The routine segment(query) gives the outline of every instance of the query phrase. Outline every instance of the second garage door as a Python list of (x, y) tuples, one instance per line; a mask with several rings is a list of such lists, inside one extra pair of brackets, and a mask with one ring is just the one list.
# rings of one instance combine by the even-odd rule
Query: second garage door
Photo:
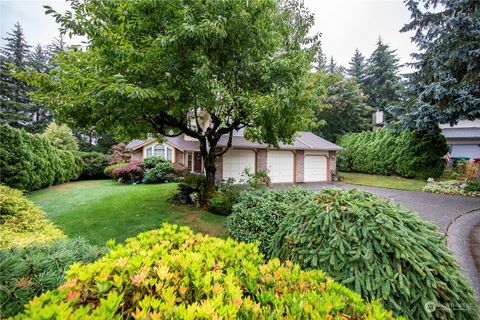
[(255, 171), (255, 152), (252, 150), (231, 150), (223, 155), (223, 179), (227, 180), (227, 179), (231, 178), (235, 180), (235, 182), (239, 182), (245, 169), (248, 168), (253, 174)]
[(306, 155), (304, 163), (304, 181), (306, 182), (327, 181), (327, 162), (325, 156), (317, 155)]
[(294, 157), (292, 152), (288, 151), (269, 151), (267, 155), (267, 164), (272, 183), (290, 183), (294, 182)]

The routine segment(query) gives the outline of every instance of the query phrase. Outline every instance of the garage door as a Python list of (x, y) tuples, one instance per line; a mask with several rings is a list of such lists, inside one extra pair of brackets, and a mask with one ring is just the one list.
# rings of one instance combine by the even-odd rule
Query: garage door
[(473, 144), (471, 145), (453, 145), (452, 148), (451, 156), (454, 157), (467, 157), (471, 159), (478, 158), (480, 157), (480, 145), (477, 145)]
[(304, 181), (306, 182), (327, 181), (327, 161), (325, 156), (315, 155), (306, 155), (304, 163)]
[(269, 151), (267, 157), (267, 164), (272, 183), (290, 183), (294, 182), (294, 157), (292, 152), (288, 151)]
[(227, 179), (231, 178), (235, 180), (238, 183), (246, 167), (253, 173), (255, 172), (255, 154), (253, 150), (231, 150), (223, 155), (223, 179), (227, 180)]

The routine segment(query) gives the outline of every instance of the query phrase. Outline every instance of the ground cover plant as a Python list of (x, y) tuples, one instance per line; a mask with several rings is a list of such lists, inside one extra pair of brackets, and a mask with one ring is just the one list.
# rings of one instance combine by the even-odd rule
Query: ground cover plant
[(30, 191), (76, 179), (80, 174), (82, 167), (82, 160), (70, 151), (58, 149), (52, 146), (46, 138), (40, 135), (28, 133), (21, 129), (13, 128), (5, 124), (0, 124), (0, 169), (0, 175), (2, 179), (2, 183), (13, 188)]
[(23, 306), (34, 297), (46, 291), (56, 288), (64, 282), (64, 275), (69, 266), (76, 262), (86, 263), (95, 261), (106, 252), (106, 248), (102, 248), (90, 245), (86, 240), (79, 238), (74, 239), (65, 239), (57, 240), (50, 244), (41, 244), (25, 247), (15, 247), (0, 250), (0, 318), (12, 316), (23, 310)]
[(212, 214), (195, 207), (175, 205), (167, 201), (177, 188), (177, 184), (120, 184), (111, 180), (87, 180), (64, 184), (33, 192), (27, 195), (33, 202), (44, 210), (48, 218), (58, 226), (68, 237), (85, 237), (90, 243), (102, 246), (108, 239), (114, 239), (118, 242), (123, 242), (126, 238), (134, 236), (142, 232), (160, 227), (163, 222), (167, 222), (189, 226), (194, 230), (216, 236), (225, 236), (224, 217)]
[(48, 221), (45, 216), (45, 213), (24, 196), (22, 192), (0, 184), (0, 248), (19, 247), (26, 246), (35, 243), (47, 243), (53, 240), (64, 237), (62, 231)]
[(267, 253), (273, 236), (277, 231), (279, 226), (287, 214), (289, 210), (307, 197), (311, 196), (313, 192), (300, 188), (296, 188), (288, 190), (258, 189), (244, 191), (241, 193), (237, 203), (233, 206), (232, 213), (226, 220), (226, 225), (229, 236), (239, 241), (250, 243), (255, 241), (259, 241), (259, 248), (263, 253)]
[(480, 197), (480, 183), (472, 181), (442, 181), (438, 182), (430, 182), (421, 190), (428, 192), (441, 194), (458, 195), (476, 197)]
[(354, 319), (393, 319), (392, 315), (377, 302), (365, 303), (359, 295), (330, 279), (320, 270), (302, 271), (298, 266), (291, 263), (282, 264), (276, 259), (265, 263), (255, 244), (246, 244), (229, 239), (225, 240), (194, 233), (187, 227), (180, 227), (166, 224), (160, 229), (147, 232), (127, 240), (126, 245), (116, 245), (112, 242), (107, 243), (111, 249), (107, 255), (93, 263), (84, 265), (74, 265), (67, 273), (65, 284), (34, 299), (16, 319), (70, 318), (79, 319), (87, 317), (109, 319), (129, 318), (144, 319), (299, 319), (317, 319), (339, 317)]
[[(477, 307), (473, 291), (461, 273), (458, 265), (445, 243), (443, 236), (438, 233), (434, 227), (403, 207), (379, 198), (372, 194), (355, 190), (326, 189), (306, 199), (298, 206), (289, 211), (273, 238), (270, 252), (271, 256), (298, 263), (305, 269), (321, 269), (341, 283), (354, 290), (367, 299), (380, 299), (385, 307), (391, 310), (397, 315), (403, 315), (412, 319), (477, 319), (476, 311)], [(434, 304), (436, 310), (426, 310), (425, 306), (427, 302)]]
[(208, 210), (213, 213), (219, 215), (227, 216), (231, 214), (233, 207), (238, 201), (241, 191), (240, 187), (238, 185), (234, 185), (231, 181), (227, 181), (222, 183), (217, 184), (217, 189), (209, 201)]

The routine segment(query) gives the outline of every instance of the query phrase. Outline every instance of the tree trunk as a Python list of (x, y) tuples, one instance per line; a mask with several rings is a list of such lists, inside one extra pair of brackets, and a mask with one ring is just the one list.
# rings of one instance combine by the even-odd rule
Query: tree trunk
[(206, 179), (204, 188), (203, 193), (200, 197), (200, 203), (202, 206), (206, 206), (211, 196), (215, 190), (215, 177), (216, 171), (215, 162), (216, 158), (215, 151), (216, 146), (215, 145), (207, 147), (207, 144), (205, 140), (200, 141), (200, 152), (202, 156), (204, 169), (205, 169), (205, 175)]

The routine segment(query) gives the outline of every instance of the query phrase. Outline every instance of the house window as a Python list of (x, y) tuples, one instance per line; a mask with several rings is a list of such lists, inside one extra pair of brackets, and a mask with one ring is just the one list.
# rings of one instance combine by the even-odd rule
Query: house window
[(154, 148), (154, 156), (158, 157), (162, 157), (165, 158), (165, 149), (163, 145), (161, 144), (156, 144)]
[(193, 171), (193, 153), (191, 152), (187, 152), (187, 166), (190, 171)]
[(152, 148), (150, 147), (146, 149), (146, 157), (151, 157), (152, 155)]
[(173, 151), (172, 149), (167, 147), (166, 150), (166, 159), (171, 162), (173, 162)]

